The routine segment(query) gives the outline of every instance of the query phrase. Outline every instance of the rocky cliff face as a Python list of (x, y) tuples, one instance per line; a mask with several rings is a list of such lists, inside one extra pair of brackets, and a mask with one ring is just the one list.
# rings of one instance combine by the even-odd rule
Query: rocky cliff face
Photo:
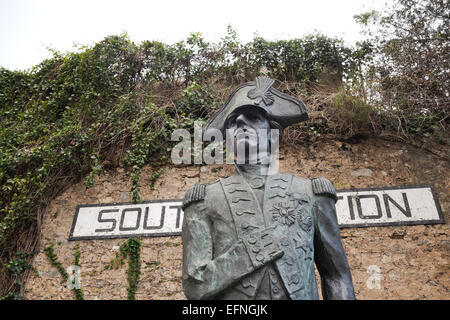
[[(340, 231), (351, 268), (357, 299), (450, 299), (449, 263), (450, 241), (448, 224), (392, 227), (348, 228)], [(125, 239), (67, 241), (76, 207), (80, 204), (94, 204), (130, 201), (130, 182), (124, 169), (119, 168), (96, 178), (95, 186), (87, 190), (82, 182), (72, 186), (51, 203), (42, 226), (40, 249), (34, 260), (33, 265), (37, 272), (32, 274), (26, 284), (28, 299), (73, 299), (73, 292), (65, 286), (55, 268), (51, 266), (43, 251), (45, 245), (51, 242), (55, 243), (55, 251), (64, 267), (72, 265), (75, 244), (80, 246), (81, 281), (86, 299), (127, 299), (127, 263), (122, 265), (115, 260), (116, 254)], [(435, 185), (445, 218), (448, 223), (450, 180), (448, 176), (449, 164), (447, 160), (421, 150), (395, 143), (372, 139), (355, 144), (330, 140), (301, 145), (293, 150), (281, 149), (280, 172), (288, 172), (307, 178), (323, 176), (331, 180), (337, 189), (431, 184)], [(142, 264), (140, 281), (136, 295), (137, 299), (185, 299), (181, 286), (182, 237), (161, 237), (157, 238), (142, 238), (141, 260)], [(225, 165), (175, 167), (170, 165), (163, 168), (163, 173), (156, 182), (154, 191), (149, 187), (153, 168), (146, 167), (142, 176), (142, 200), (171, 199), (181, 199), (188, 187), (199, 182), (208, 183), (233, 173), (233, 167)], [(113, 264), (112, 268), (104, 267)]]

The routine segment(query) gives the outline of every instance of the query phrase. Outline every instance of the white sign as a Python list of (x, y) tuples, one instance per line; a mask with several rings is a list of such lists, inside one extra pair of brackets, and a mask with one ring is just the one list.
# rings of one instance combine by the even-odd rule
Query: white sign
[[(392, 188), (381, 188), (346, 190), (338, 191), (338, 199), (336, 206), (338, 222), (340, 227), (359, 227), (445, 223), (437, 198), (431, 186), (416, 186), (414, 187)], [(164, 200), (160, 201), (151, 201), (139, 204), (120, 203), (100, 205), (79, 205), (74, 218), (69, 240), (99, 239), (128, 237), (165, 236), (180, 235), (183, 219), (183, 212), (181, 208), (182, 200)]]
[(164, 200), (162, 201), (152, 201), (139, 204), (118, 203), (107, 205), (84, 205), (78, 206), (77, 211), (75, 215), (69, 240), (78, 240), (100, 238), (115, 238), (130, 237), (153, 236), (168, 236), (180, 234), (183, 220), (183, 213), (181, 209), (182, 200)]
[(445, 223), (442, 214), (439, 203), (432, 187), (430, 186), (413, 186), (415, 187), (387, 188), (374, 188), (350, 190), (342, 190), (338, 192), (338, 200), (336, 207), (338, 222), (340, 227), (354, 227), (377, 226), (426, 224), (441, 223)]

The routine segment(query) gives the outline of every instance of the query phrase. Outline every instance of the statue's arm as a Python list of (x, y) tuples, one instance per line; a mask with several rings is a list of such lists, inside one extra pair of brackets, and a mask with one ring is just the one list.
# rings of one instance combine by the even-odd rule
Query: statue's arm
[(182, 231), (183, 249), (183, 270), (182, 283), (185, 294), (188, 299), (207, 299), (212, 298), (220, 292), (227, 288), (237, 281), (249, 274), (259, 267), (249, 254), (244, 241), (240, 240), (236, 241), (227, 251), (213, 258), (212, 225), (208, 218), (207, 211), (209, 210), (205, 205), (204, 201), (200, 201), (189, 205), (184, 210), (184, 218)]
[(343, 247), (339, 231), (334, 199), (326, 196), (319, 196), (318, 200), (315, 204), (315, 234), (314, 238), (315, 254), (315, 262), (321, 277), (322, 289), (323, 298), (328, 300), (335, 299), (355, 299), (354, 289), (348, 261)]

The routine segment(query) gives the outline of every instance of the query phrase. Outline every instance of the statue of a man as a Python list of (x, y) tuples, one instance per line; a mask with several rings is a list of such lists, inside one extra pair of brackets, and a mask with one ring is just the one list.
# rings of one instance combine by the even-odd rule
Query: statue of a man
[[(183, 201), (184, 219), (182, 230), (183, 246), (183, 260), (182, 283), (187, 299), (319, 299), (314, 268), (314, 262), (320, 274), (324, 299), (355, 299), (351, 275), (338, 228), (335, 205), (337, 199), (336, 192), (331, 182), (324, 178), (304, 179), (293, 175), (273, 172), (270, 139), (264, 138), (271, 129), (281, 130), (290, 125), (308, 119), (307, 109), (301, 101), (280, 92), (272, 87), (274, 81), (265, 77), (258, 77), (255, 82), (246, 83), (236, 88), (222, 108), (206, 123), (204, 130), (217, 129), (235, 141), (236, 167), (235, 174), (227, 178), (218, 180), (208, 185), (198, 184), (188, 190)], [(240, 146), (246, 151), (238, 156)]]

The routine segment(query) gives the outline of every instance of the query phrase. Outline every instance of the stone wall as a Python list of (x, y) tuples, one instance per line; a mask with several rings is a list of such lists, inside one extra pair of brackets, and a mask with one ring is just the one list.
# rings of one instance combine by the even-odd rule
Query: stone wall
[[(449, 264), (450, 241), (448, 224), (393, 227), (349, 228), (340, 231), (351, 268), (357, 299), (450, 299)], [(75, 244), (80, 246), (81, 278), (85, 299), (127, 299), (126, 262), (123, 266), (114, 259), (124, 239), (67, 241), (76, 207), (80, 204), (93, 204), (131, 201), (129, 191), (131, 186), (126, 172), (120, 168), (97, 177), (94, 187), (87, 190), (82, 182), (70, 187), (52, 202), (44, 220), (39, 251), (32, 263), (38, 273), (32, 273), (26, 285), (26, 299), (74, 299), (72, 291), (63, 284), (55, 268), (51, 266), (43, 251), (46, 244), (55, 242), (55, 251), (64, 267), (72, 265)], [(380, 140), (370, 140), (357, 144), (349, 144), (331, 140), (321, 141), (289, 150), (281, 150), (280, 172), (288, 172), (307, 178), (323, 176), (331, 180), (337, 189), (370, 187), (399, 186), (430, 183), (435, 185), (446, 221), (448, 217), (450, 183), (448, 162), (431, 154), (397, 143), (384, 143)], [(182, 237), (161, 237), (157, 238), (142, 238), (141, 260), (142, 264), (141, 274), (136, 299), (185, 299), (181, 286)], [(156, 182), (154, 192), (150, 188), (151, 167), (146, 167), (143, 172), (141, 196), (145, 200), (182, 198), (188, 187), (199, 182), (208, 183), (233, 173), (233, 167), (226, 165), (163, 167), (163, 173)], [(379, 286), (370, 277), (378, 270), (380, 277)], [(104, 267), (112, 262), (116, 264), (111, 270)]]

